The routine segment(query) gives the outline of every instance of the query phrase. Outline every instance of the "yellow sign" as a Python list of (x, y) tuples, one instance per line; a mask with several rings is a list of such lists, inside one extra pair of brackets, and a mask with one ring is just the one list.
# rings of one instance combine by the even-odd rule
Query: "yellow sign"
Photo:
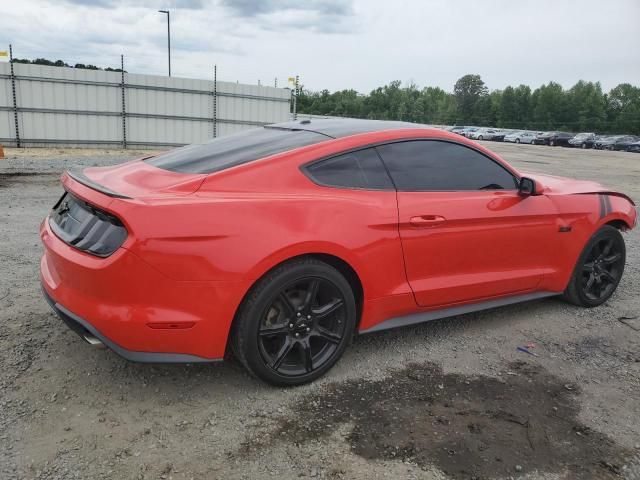
[(8, 57), (8, 51), (0, 51), (0, 57)]

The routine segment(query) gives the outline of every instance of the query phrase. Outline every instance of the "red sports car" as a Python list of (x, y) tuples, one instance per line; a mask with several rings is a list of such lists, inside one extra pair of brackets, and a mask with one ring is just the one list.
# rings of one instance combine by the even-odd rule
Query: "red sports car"
[(45, 297), (67, 325), (92, 344), (105, 345), (129, 360), (148, 362), (208, 362), (222, 359), (229, 350), (257, 377), (277, 385), (302, 384), (323, 375), (339, 359), (355, 333), (366, 333), (552, 295), (561, 295), (574, 304), (592, 308), (606, 301), (615, 291), (625, 267), (625, 245), (620, 232), (635, 227), (638, 215), (631, 198), (592, 182), (519, 172), (491, 151), (458, 135), (409, 123), (327, 119), (276, 124), (106, 168), (86, 168), (81, 173), (66, 172), (62, 178), (65, 193), (42, 224), (41, 235), (45, 250), (41, 263), (41, 278)]

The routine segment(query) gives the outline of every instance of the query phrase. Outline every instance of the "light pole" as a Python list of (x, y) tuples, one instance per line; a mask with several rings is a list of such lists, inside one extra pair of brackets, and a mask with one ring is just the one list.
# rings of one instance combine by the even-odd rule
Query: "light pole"
[(157, 12), (161, 13), (165, 13), (167, 16), (167, 28), (168, 54), (168, 76), (171, 77), (171, 57), (170, 36), (170, 12), (167, 10), (160, 10)]

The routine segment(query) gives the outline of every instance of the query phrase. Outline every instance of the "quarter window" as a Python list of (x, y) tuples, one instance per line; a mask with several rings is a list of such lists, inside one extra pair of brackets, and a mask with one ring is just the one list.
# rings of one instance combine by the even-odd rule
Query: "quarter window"
[(419, 140), (394, 143), (376, 147), (388, 169), (397, 189), (403, 191), (459, 191), (516, 189), (516, 178), (501, 165), (482, 154), (468, 147), (450, 142), (430, 140)]
[(372, 148), (361, 150), (340, 155), (329, 159), (314, 163), (306, 167), (307, 174), (317, 183), (328, 186), (346, 188), (371, 189), (394, 189), (393, 185), (376, 151)]

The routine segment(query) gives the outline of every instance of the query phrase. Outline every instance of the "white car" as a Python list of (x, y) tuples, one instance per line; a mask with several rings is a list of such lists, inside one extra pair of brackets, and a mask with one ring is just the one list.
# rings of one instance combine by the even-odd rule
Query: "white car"
[(468, 138), (476, 140), (492, 140), (495, 135), (501, 134), (501, 131), (497, 129), (487, 128), (481, 128), (469, 134)]
[(537, 137), (537, 132), (521, 131), (519, 132), (514, 132), (509, 134), (504, 137), (504, 142), (533, 144), (534, 139)]

